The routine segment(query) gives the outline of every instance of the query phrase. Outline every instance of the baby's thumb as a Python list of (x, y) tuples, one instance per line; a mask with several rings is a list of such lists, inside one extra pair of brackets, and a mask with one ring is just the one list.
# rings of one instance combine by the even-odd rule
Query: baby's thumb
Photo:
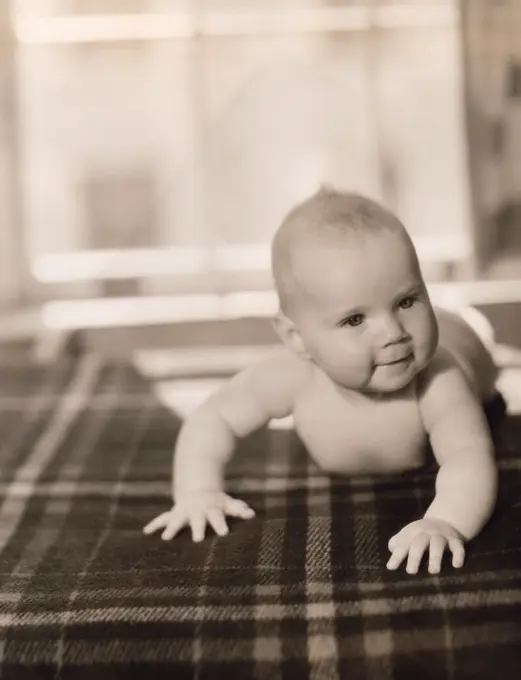
[(227, 515), (238, 518), (243, 519), (248, 519), (252, 518), (255, 514), (252, 508), (251, 508), (243, 501), (229, 497), (227, 497), (224, 511)]
[(390, 539), (388, 543), (388, 547), (389, 551), (393, 552), (397, 546), (398, 542), (398, 534), (396, 534)]

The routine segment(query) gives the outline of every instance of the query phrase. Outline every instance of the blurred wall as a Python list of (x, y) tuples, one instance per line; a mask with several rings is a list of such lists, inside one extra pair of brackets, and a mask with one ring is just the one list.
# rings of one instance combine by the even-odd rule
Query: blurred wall
[(487, 263), (496, 252), (514, 249), (521, 253), (521, 2), (517, 0), (462, 0), (462, 44), (465, 60), (467, 105), (470, 157), (474, 199), (476, 244), (480, 261)]
[(8, 3), (0, 2), (0, 9), (0, 309), (16, 306), (20, 302), (23, 291), (23, 269), (21, 255), (21, 221), (19, 195), (17, 183), (18, 173), (18, 124), (13, 43), (9, 24)]
[[(426, 236), (445, 243), (449, 256), (456, 246), (470, 249), (471, 231), (458, 22), (366, 31), (292, 32), (275, 35), (249, 34), (189, 39), (58, 44), (38, 38), (43, 28), (33, 20), (107, 13), (174, 12), (188, 20), (210, 10), (235, 12), (352, 6), (362, 5), (364, 0), (199, 0), (38, 0), (14, 1), (19, 13), (17, 63), (24, 233), (28, 257), (85, 248), (173, 245), (209, 248), (216, 244), (267, 244), (285, 211), (324, 181), (379, 197), (398, 212), (415, 238)], [(439, 0), (437, 7), (454, 5), (450, 0)], [(422, 6), (424, 0), (407, 0), (411, 6)]]
[[(216, 242), (266, 243), (286, 210), (324, 180), (360, 190), (392, 203), (414, 234), (449, 235), (469, 229), (462, 102), (456, 26), (382, 30), (376, 35), (355, 31), (327, 35), (321, 32), (272, 36), (220, 37), (207, 39), (80, 45), (23, 45), (19, 54), (27, 228), (32, 255), (91, 246), (160, 244), (203, 245)], [(125, 4), (127, 11), (152, 10), (183, 3), (135, 2), (103, 5), (108, 13)], [(230, 2), (204, 3), (205, 8), (262, 8), (264, 4)], [(78, 11), (92, 4), (72, 0), (59, 6)], [(319, 6), (332, 3), (284, 0), (291, 6)]]

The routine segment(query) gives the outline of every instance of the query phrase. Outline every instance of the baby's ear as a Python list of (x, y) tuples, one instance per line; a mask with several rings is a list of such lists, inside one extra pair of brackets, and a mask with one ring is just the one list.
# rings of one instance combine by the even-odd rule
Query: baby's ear
[(281, 311), (279, 311), (273, 318), (272, 323), (275, 330), (281, 340), (287, 348), (301, 358), (306, 360), (310, 358), (303, 339), (294, 322)]

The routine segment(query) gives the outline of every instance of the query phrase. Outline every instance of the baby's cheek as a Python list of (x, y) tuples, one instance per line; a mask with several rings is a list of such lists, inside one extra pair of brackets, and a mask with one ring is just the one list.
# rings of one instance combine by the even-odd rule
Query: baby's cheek
[(417, 360), (423, 365), (427, 364), (433, 356), (436, 350), (438, 343), (438, 337), (437, 333), (430, 333), (424, 337), (420, 343), (418, 343), (418, 347), (415, 352)]
[(439, 339), (439, 330), (437, 320), (431, 307), (424, 324), (423, 331), (420, 336), (422, 339), (426, 354), (432, 355), (436, 349)]
[(344, 355), (342, 363), (342, 374), (345, 381), (353, 383), (353, 387), (363, 387), (370, 379), (373, 373), (373, 361), (371, 355), (366, 352), (351, 352)]

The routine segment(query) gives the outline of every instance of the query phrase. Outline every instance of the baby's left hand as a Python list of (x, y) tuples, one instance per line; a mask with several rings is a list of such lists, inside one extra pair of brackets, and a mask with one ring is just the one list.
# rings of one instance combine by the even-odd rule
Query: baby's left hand
[(436, 574), (440, 572), (443, 554), (447, 548), (451, 551), (453, 556), (452, 563), (453, 567), (458, 568), (462, 566), (465, 556), (464, 539), (453, 527), (443, 520), (427, 518), (410, 523), (390, 539), (388, 546), (392, 554), (387, 564), (387, 569), (396, 570), (408, 556), (406, 571), (411, 574), (417, 573), (422, 558), (425, 552), (429, 552), (429, 573)]

